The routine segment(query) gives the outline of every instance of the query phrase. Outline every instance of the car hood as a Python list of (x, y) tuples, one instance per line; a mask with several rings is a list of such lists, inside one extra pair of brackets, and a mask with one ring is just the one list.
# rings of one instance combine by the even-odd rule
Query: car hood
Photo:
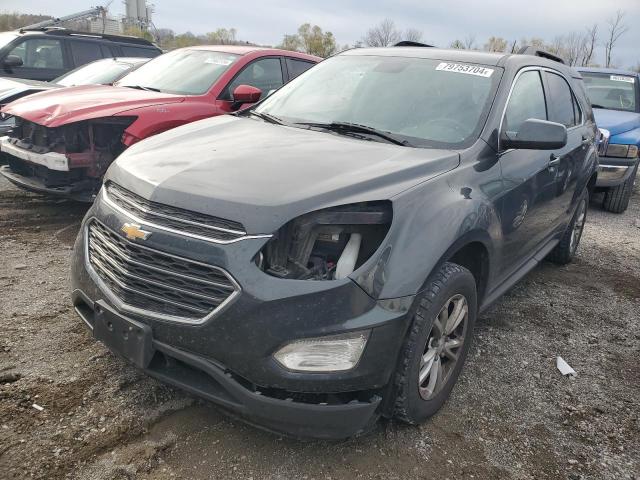
[(275, 125), (252, 119), (223, 116), (192, 123), (149, 138), (127, 149), (109, 169), (106, 178), (150, 200), (241, 222), (249, 233), (271, 233), (289, 220), (305, 213), (334, 205), (392, 198), (395, 194), (456, 167), (460, 158), (456, 151), (411, 148), (322, 132)]
[(102, 85), (84, 85), (43, 92), (25, 97), (6, 106), (2, 111), (48, 127), (55, 127), (70, 123), (120, 114), (132, 109), (157, 105), (180, 102), (184, 100), (183, 96), (159, 93), (123, 87), (118, 87)]
[(632, 130), (640, 127), (640, 113), (594, 108), (593, 110), (597, 126), (604, 129), (608, 130), (612, 136)]

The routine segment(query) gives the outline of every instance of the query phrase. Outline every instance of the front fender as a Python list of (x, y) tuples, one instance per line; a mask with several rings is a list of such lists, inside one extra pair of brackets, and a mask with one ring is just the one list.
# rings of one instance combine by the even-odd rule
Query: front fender
[[(479, 162), (464, 165), (400, 194), (393, 199), (394, 222), (373, 266), (358, 273), (353, 279), (374, 298), (387, 299), (414, 295), (421, 290), (427, 277), (458, 250), (470, 242), (479, 242), (484, 245), (491, 259), (502, 238), (500, 216), (494, 200), (502, 189), (499, 163), (494, 163), (489, 169), (478, 171)], [(482, 183), (473, 185), (480, 178)]]

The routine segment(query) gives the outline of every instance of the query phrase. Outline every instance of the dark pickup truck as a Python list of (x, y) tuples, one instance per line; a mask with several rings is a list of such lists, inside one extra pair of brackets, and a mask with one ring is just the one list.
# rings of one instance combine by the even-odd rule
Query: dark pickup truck
[(152, 376), (195, 393), (260, 426), (300, 436), (344, 438), (367, 430), (381, 415), (416, 425), (435, 413), (446, 401), (461, 371), (472, 341), (475, 318), (544, 258), (567, 264), (576, 252), (585, 223), (589, 196), (597, 177), (596, 125), (578, 73), (540, 51), (536, 55), (487, 53), (414, 47), (349, 50), (318, 64), (253, 107), (235, 114), (195, 122), (143, 140), (127, 149), (109, 168), (100, 194), (84, 220), (74, 249), (72, 298), (77, 312), (96, 338)]

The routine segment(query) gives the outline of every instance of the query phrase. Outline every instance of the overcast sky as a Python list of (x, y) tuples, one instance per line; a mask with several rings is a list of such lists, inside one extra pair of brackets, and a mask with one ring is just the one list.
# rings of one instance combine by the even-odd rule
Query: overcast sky
[[(600, 26), (600, 43), (604, 42), (607, 18), (615, 14), (615, 8), (626, 11), (625, 23), (630, 27), (614, 51), (614, 60), (618, 65), (629, 67), (640, 63), (640, 0), (396, 0), (383, 2), (376, 0), (326, 0), (320, 1), (298, 0), (240, 0), (236, 1), (200, 0), (154, 0), (155, 10), (153, 21), (157, 27), (172, 28), (176, 33), (190, 31), (196, 34), (214, 30), (221, 27), (238, 29), (238, 38), (262, 44), (277, 44), (285, 33), (294, 33), (300, 24), (310, 22), (332, 32), (340, 44), (351, 44), (360, 39), (368, 28), (386, 18), (393, 19), (399, 28), (414, 28), (424, 32), (423, 40), (444, 47), (457, 38), (462, 40), (468, 35), (475, 35), (477, 44), (481, 45), (490, 35), (501, 36), (511, 41), (534, 36), (550, 40), (554, 37), (573, 31), (582, 31), (587, 26), (597, 22)], [(61, 3), (48, 0), (0, 0), (0, 11), (17, 11), (27, 13), (40, 13), (60, 16), (82, 10), (101, 2), (88, 0), (67, 0)], [(124, 1), (114, 0), (110, 7), (112, 14), (124, 13)], [(598, 48), (596, 61), (602, 61), (604, 48), (601, 44)]]

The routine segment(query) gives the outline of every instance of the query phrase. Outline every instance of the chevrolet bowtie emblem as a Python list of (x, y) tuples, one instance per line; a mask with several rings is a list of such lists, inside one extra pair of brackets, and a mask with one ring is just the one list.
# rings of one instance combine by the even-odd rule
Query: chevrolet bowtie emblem
[(125, 234), (127, 238), (131, 240), (135, 240), (139, 239), (142, 240), (146, 240), (149, 236), (152, 233), (147, 231), (142, 230), (139, 225), (129, 223), (125, 223), (120, 230)]

